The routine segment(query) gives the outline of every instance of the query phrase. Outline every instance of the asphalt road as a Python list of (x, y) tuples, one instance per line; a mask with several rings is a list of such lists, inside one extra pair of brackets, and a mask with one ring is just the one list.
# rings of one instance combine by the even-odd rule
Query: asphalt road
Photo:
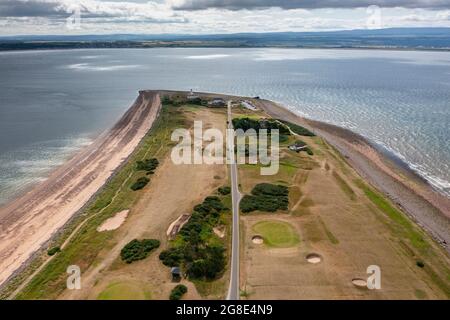
[[(239, 246), (239, 203), (241, 196), (239, 192), (238, 184), (237, 165), (235, 160), (234, 147), (234, 135), (230, 135), (232, 137), (227, 139), (227, 145), (228, 159), (230, 159), (231, 184), (232, 206), (232, 243), (231, 266), (231, 271), (229, 288), (227, 296), (227, 300), (239, 300), (240, 295), (239, 282), (239, 255), (240, 251)], [(228, 125), (226, 129), (233, 130), (231, 110), (231, 100), (228, 103)], [(228, 137), (230, 137), (229, 133)]]

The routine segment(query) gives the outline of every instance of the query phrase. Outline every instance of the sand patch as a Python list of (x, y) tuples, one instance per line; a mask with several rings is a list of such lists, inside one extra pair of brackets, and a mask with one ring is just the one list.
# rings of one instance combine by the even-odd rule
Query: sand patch
[(308, 262), (312, 264), (317, 264), (321, 262), (322, 261), (322, 257), (318, 254), (314, 253), (310, 253), (312, 254), (308, 254), (306, 257), (307, 262)]
[(256, 235), (252, 237), (252, 241), (254, 244), (258, 244), (259, 245), (264, 243), (264, 240), (262, 236)]
[(214, 228), (213, 227), (213, 232), (220, 238), (224, 238), (225, 236), (225, 226), (219, 226)]
[(353, 279), (352, 280), (352, 284), (357, 287), (360, 288), (367, 288), (367, 284), (366, 280), (359, 278), (355, 278)]
[(98, 232), (109, 231), (115, 230), (119, 228), (123, 223), (127, 217), (129, 212), (129, 210), (124, 210), (122, 211), (117, 213), (112, 217), (103, 222), (97, 229)]

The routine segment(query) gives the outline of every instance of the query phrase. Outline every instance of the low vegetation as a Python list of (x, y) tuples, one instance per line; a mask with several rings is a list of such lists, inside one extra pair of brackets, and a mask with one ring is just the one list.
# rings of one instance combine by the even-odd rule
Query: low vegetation
[(159, 257), (163, 264), (170, 267), (180, 266), (186, 273), (190, 279), (206, 279), (210, 280), (215, 279), (222, 273), (226, 265), (225, 248), (214, 233), (213, 228), (220, 224), (221, 213), (226, 209), (219, 197), (213, 196), (209, 196), (200, 204), (195, 206), (189, 222), (184, 225), (174, 242), (172, 247), (162, 252)]
[(56, 255), (54, 254), (61, 252), (61, 250), (59, 246), (57, 246), (50, 248), (47, 252), (47, 254), (50, 256)]
[(275, 247), (283, 247), (285, 248), (294, 246), (299, 243), (299, 239), (298, 234), (294, 228), (291, 224), (283, 221), (269, 220), (264, 220), (257, 223), (253, 226), (253, 230), (258, 234), (262, 236), (264, 240), (264, 244), (268, 246)]
[(150, 159), (146, 159), (142, 161), (137, 161), (136, 164), (136, 169), (139, 171), (146, 171), (147, 174), (153, 174), (155, 169), (158, 167), (159, 163), (159, 162), (156, 158), (152, 158)]
[(255, 186), (252, 191), (250, 195), (245, 195), (242, 199), (240, 203), (240, 208), (243, 213), (248, 213), (254, 211), (259, 211), (274, 212), (278, 210), (288, 210), (289, 201), (288, 197), (289, 193), (289, 189), (285, 186), (281, 185), (277, 185), (266, 183), (262, 183)]
[(137, 179), (135, 183), (132, 184), (130, 188), (134, 191), (136, 191), (142, 189), (149, 183), (150, 179), (146, 177), (141, 177)]
[(281, 123), (275, 120), (261, 119), (257, 119), (245, 117), (241, 118), (233, 118), (232, 122), (235, 129), (241, 129), (245, 131), (249, 129), (254, 129), (258, 133), (260, 129), (267, 129), (269, 134), (271, 129), (278, 129), (280, 135), (287, 136), (291, 134), (289, 128)]
[(309, 130), (299, 125), (286, 121), (282, 120), (278, 120), (287, 126), (296, 134), (303, 136), (315, 136), (315, 134)]
[(300, 140), (296, 140), (294, 144), (297, 147), (305, 147), (301, 150), (296, 151), (298, 154), (300, 151), (304, 151), (309, 155), (314, 155), (313, 151), (312, 150), (304, 141)]
[(172, 289), (169, 299), (172, 300), (180, 300), (185, 293), (187, 293), (188, 289), (185, 285), (179, 284), (181, 285), (177, 285), (174, 289)]
[(218, 190), (218, 192), (222, 195), (226, 195), (230, 194), (231, 190), (232, 189), (228, 186), (222, 186), (224, 187), (220, 187)]
[(160, 246), (160, 241), (155, 239), (146, 239), (140, 240), (134, 239), (127, 244), (121, 251), (120, 255), (122, 260), (127, 263), (131, 263), (134, 261), (142, 260), (146, 258), (150, 252)]

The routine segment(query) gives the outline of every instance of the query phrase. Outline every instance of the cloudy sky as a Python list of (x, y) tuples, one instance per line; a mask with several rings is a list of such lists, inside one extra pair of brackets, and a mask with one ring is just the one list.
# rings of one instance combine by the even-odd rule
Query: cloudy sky
[(0, 35), (49, 34), (99, 34), (122, 33), (188, 33), (192, 34), (283, 31), (315, 31), (349, 29), (395, 27), (450, 27), (450, 0), (265, 0), (91, 0), (0, 0)]

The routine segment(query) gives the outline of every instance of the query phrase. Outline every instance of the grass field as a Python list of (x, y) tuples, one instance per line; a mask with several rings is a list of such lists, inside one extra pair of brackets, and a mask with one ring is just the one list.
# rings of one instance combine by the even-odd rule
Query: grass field
[(139, 284), (131, 282), (118, 282), (116, 283), (112, 283), (99, 294), (97, 299), (100, 300), (150, 300), (151, 296), (150, 292), (142, 288)]
[(270, 247), (286, 248), (294, 246), (300, 242), (299, 237), (296, 231), (293, 226), (286, 222), (274, 220), (265, 220), (257, 223), (252, 227), (255, 233), (262, 236), (266, 245)]
[[(116, 213), (129, 208), (136, 202), (142, 191), (133, 191), (129, 188), (137, 178), (144, 176), (146, 172), (136, 171), (136, 161), (148, 158), (161, 158), (168, 152), (171, 145), (170, 136), (174, 128), (182, 126), (184, 122), (183, 114), (173, 107), (167, 106), (162, 109), (160, 116), (156, 119), (152, 128), (134, 152), (128, 162), (117, 173), (96, 197), (90, 206), (76, 219), (70, 224), (59, 238), (55, 240), (54, 245), (59, 245), (66, 239), (79, 223), (88, 218), (90, 219), (77, 233), (67, 247), (59, 253), (55, 257), (25, 288), (16, 298), (21, 299), (55, 299), (66, 287), (66, 269), (68, 265), (74, 264), (85, 270), (94, 263), (99, 251), (112, 246), (111, 240), (114, 231), (106, 232), (97, 232), (96, 228)], [(146, 188), (151, 188), (151, 182)]]

